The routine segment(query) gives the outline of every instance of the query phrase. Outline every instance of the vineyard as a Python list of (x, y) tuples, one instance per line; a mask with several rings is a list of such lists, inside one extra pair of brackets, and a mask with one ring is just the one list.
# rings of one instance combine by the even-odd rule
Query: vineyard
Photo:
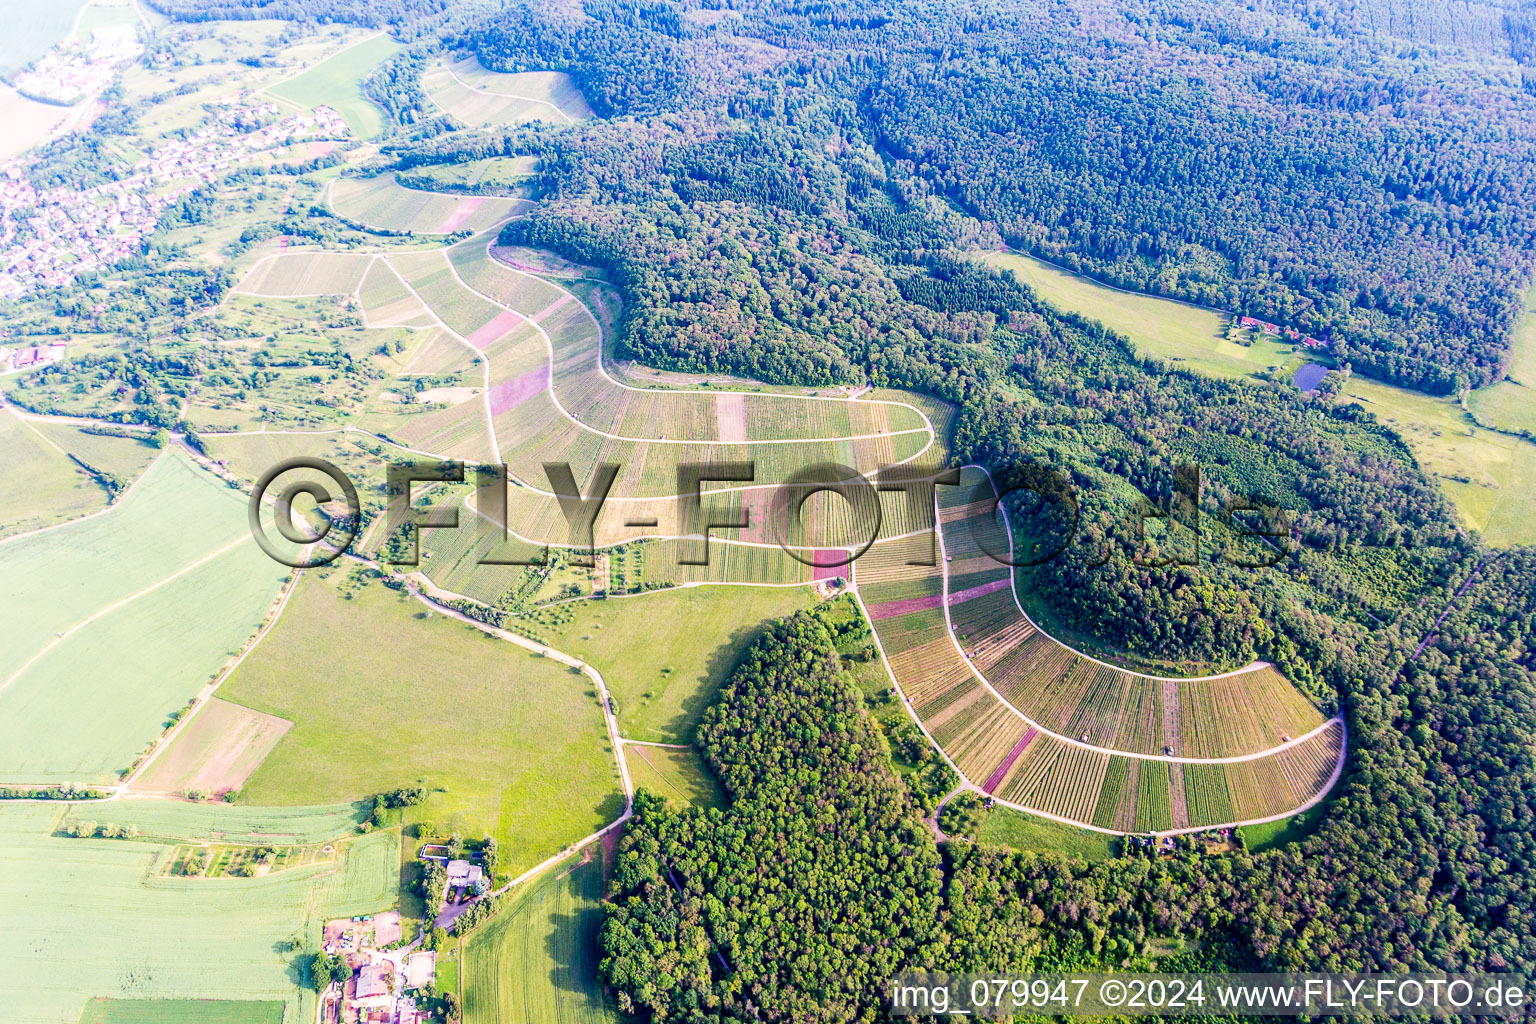
[(854, 577), (885, 659), (909, 708), (968, 781), (1005, 805), (1106, 830), (1125, 832), (1168, 831), (1282, 816), (1313, 800), (1329, 783), (1343, 756), (1344, 728), (1324, 716), (1272, 666), (1258, 664), (1233, 674), (1203, 679), (1168, 679), (1146, 676), (1102, 663), (1051, 638), (1027, 618), (1014, 597), (1010, 570), (1002, 560), (1012, 549), (989, 479), (967, 470), (959, 486), (936, 489), (941, 555), (932, 566), (923, 565), (923, 536), (878, 545), (858, 561)]

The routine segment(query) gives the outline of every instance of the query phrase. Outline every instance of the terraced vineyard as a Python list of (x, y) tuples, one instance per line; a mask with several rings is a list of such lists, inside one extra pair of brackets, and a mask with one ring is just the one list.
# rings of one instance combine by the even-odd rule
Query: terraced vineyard
[[(241, 292), (290, 296), (306, 286), (357, 296), (369, 323), (433, 331), (424, 351), (450, 339), (469, 362), (465, 385), (429, 409), (373, 406), (359, 424), (408, 447), (466, 461), (505, 463), (514, 482), (507, 504), (510, 532), (535, 543), (574, 544), (546, 474), (546, 463), (566, 463), (584, 486), (604, 463), (619, 466), (604, 514), (596, 525), (596, 542), (603, 546), (650, 537), (682, 537), (693, 532), (678, 496), (690, 489), (678, 476), (687, 463), (749, 462), (754, 466), (749, 480), (709, 483), (703, 505), (714, 519), (746, 516), (749, 526), (718, 531), (726, 539), (767, 546), (780, 539), (769, 529), (773, 485), (812, 464), (838, 464), (871, 476), (887, 466), (937, 461), (936, 430), (925, 411), (896, 397), (641, 388), (615, 381), (602, 364), (603, 329), (588, 307), (563, 287), (498, 259), (484, 234), (444, 249), (393, 249), (337, 254), (294, 249), (266, 257), (242, 281)], [(446, 221), (465, 212), (460, 197), (403, 188), (390, 180), (337, 181), (330, 196), (338, 212), (356, 221), (401, 232), (442, 233)], [(829, 499), (806, 502), (802, 527), (788, 540), (797, 547), (831, 549), (857, 546), (868, 536), (847, 501)], [(927, 527), (929, 513), (895, 493), (882, 500), (881, 534), (889, 536)], [(455, 225), (473, 229), (515, 214), (517, 200), (496, 200), (500, 208), (477, 207)]]
[(1006, 527), (994, 514), (994, 489), (983, 472), (967, 468), (958, 487), (938, 487), (937, 516), (942, 553), (932, 566), (911, 564), (926, 548), (922, 536), (878, 546), (858, 561), (854, 576), (891, 671), (913, 714), (970, 784), (1009, 806), (1098, 829), (1126, 832), (1169, 831), (1283, 816), (1315, 801), (1330, 786), (1344, 753), (1343, 722), (1326, 718), (1272, 666), (1260, 663), (1220, 676), (1197, 679), (1161, 678), (1128, 671), (1073, 650), (1042, 631), (1024, 614), (1013, 593), (1011, 571), (998, 557), (1012, 553)]
[[(1017, 808), (1076, 824), (1114, 831), (1168, 830), (1282, 815), (1318, 797), (1343, 757), (1343, 732), (1270, 666), (1259, 664), (1205, 680), (1161, 678), (1130, 672), (1073, 650), (1039, 630), (1020, 610), (1005, 563), (1011, 540), (994, 513), (992, 483), (979, 471), (968, 469), (960, 487), (939, 487), (933, 510), (896, 492), (881, 495), (879, 541), (851, 568), (803, 566), (776, 547), (781, 540), (825, 561), (865, 540), (852, 504), (824, 494), (805, 502), (798, 527), (782, 536), (769, 528), (785, 511), (772, 497), (777, 485), (810, 463), (836, 463), (872, 477), (885, 466), (943, 466), (950, 412), (940, 404), (885, 391), (854, 396), (681, 387), (638, 387), (615, 378), (603, 364), (603, 327), (586, 303), (557, 280), (530, 272), (481, 234), (439, 250), (390, 246), (337, 258), (311, 251), (286, 252), (261, 261), (241, 287), (250, 293), (294, 294), (301, 279), (356, 296), (369, 322), (428, 332), (411, 364), (441, 366), (457, 382), (423, 408), (372, 404), (358, 425), (418, 451), (509, 466), (506, 521), (515, 545), (579, 544), (556, 500), (544, 466), (564, 461), (583, 487), (605, 463), (618, 467), (593, 539), (603, 547), (647, 542), (631, 573), (644, 583), (745, 582), (795, 585), (852, 574), (888, 664), (914, 716), (970, 784)], [(338, 182), (331, 199), (345, 216), (394, 231), (439, 234), (478, 229), (516, 212), (516, 200), (490, 209), (376, 180)], [(502, 540), (486, 531), (462, 531), (438, 545), (429, 572), (441, 586), (493, 605), (521, 584), (517, 566), (497, 576), (478, 564)], [(751, 479), (709, 482), (700, 504), (717, 522), (744, 516), (748, 526), (716, 528), (705, 566), (689, 565), (706, 554), (680, 496), (688, 489), (678, 473), (689, 462), (751, 461)], [(482, 513), (477, 496), (459, 498), (469, 516)]]

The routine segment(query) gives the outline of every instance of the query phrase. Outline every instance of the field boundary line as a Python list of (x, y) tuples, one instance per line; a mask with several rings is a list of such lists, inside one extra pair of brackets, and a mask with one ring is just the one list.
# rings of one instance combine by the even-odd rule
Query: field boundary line
[[(179, 734), (215, 695), (217, 691), (276, 626), (292, 595), (303, 572), (302, 568), (296, 568), (289, 576), (277, 599), (275, 606), (269, 610), (267, 621), (232, 662), (194, 698), (194, 704), (171, 729), (161, 734), (149, 753), (129, 775), (123, 778), (111, 800), (124, 796), (133, 784), (171, 744)], [(155, 798), (152, 794), (137, 794), (147, 799)]]
[(232, 550), (240, 544), (251, 539), (248, 531), (243, 531), (238, 537), (214, 551), (185, 566), (168, 576), (97, 610), (88, 617), (62, 631), (49, 643), (39, 650), (0, 684), (0, 693), (48, 653), (76, 632), (99, 619), (152, 592)]

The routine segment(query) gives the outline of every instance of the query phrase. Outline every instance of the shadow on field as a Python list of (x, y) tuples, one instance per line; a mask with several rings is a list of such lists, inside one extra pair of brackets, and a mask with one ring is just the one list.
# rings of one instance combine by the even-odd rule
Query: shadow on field
[[(550, 916), (551, 927), (546, 940), (546, 953), (550, 965), (549, 980), (551, 988), (562, 1005), (560, 1019), (586, 1019), (586, 1014), (577, 1011), (584, 1006), (600, 1012), (612, 1005), (599, 970), (601, 958), (600, 933), (602, 913), (595, 908), (586, 914), (556, 913)], [(581, 886), (582, 882), (570, 878), (566, 883)]]
[[(694, 729), (705, 708), (715, 700), (720, 688), (738, 666), (746, 650), (764, 631), (764, 624), (755, 624), (738, 627), (718, 646), (710, 653), (703, 673), (693, 679), (698, 691), (680, 703), (681, 713), (658, 726), (677, 742), (692, 743)], [(681, 678), (672, 685), (682, 683)]]

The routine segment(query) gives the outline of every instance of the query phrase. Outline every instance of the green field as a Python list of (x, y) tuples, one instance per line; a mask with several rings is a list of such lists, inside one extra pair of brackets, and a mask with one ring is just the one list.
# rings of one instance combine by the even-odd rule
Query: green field
[(68, 34), (86, 0), (8, 0), (5, 6), (5, 32), (0, 38), (0, 74), (8, 74), (39, 58)]
[(1231, 316), (1187, 303), (1112, 288), (1020, 253), (998, 253), (988, 256), (989, 264), (1010, 271), (1049, 305), (1093, 319), (1130, 339), (1139, 354), (1164, 361), (1174, 367), (1194, 370), (1216, 377), (1243, 376), (1285, 365), (1296, 358), (1294, 346), (1263, 335), (1246, 347), (1226, 339), (1226, 328)]
[(113, 999), (94, 999), (87, 1005), (80, 1024), (283, 1024), (284, 1004), (278, 1001), (194, 1000), (142, 999), (127, 1000)]
[(206, 842), (258, 844), (315, 844), (352, 832), (371, 810), (368, 804), (358, 803), (302, 807), (259, 807), (221, 803), (195, 803), (157, 799), (123, 799), (104, 804), (86, 803), (73, 806), (65, 818), (135, 826), (143, 836), (174, 842)]
[(27, 966), (4, 974), (6, 1021), (49, 1024), (80, 1020), (89, 999), (206, 999), (284, 1002), (289, 1022), (305, 1022), (313, 1018), (313, 996), (298, 987), (301, 977), (295, 954), (279, 951), (295, 936), (312, 951), (318, 944), (320, 923), (326, 918), (372, 912), (392, 906), (398, 898), (399, 835), (392, 831), (365, 836), (346, 846), (341, 864), (296, 869), (253, 879), (201, 880), (156, 876), (171, 848), (143, 841), (69, 839), (51, 835), (61, 809), (54, 805), (0, 805), (0, 942), (0, 964)]
[(615, 701), (622, 734), (627, 738), (654, 742), (691, 743), (694, 724), (742, 653), (768, 623), (813, 605), (816, 600), (809, 587), (769, 587), (703, 586), (653, 592), (630, 597), (569, 602), (543, 614), (544, 621), (513, 621), (509, 628), (522, 629), (559, 650), (590, 662), (602, 675)]
[(988, 812), (977, 838), (979, 843), (1005, 846), (1020, 851), (1055, 852), (1093, 862), (1116, 857), (1117, 836), (1076, 828), (1000, 806)]
[(242, 499), (176, 453), (160, 460), (134, 491), (109, 513), (0, 545), (0, 575), (8, 581), (0, 608), (8, 623), (7, 642), (0, 650), (0, 782), (107, 781), (166, 727), (170, 713), (182, 707), (256, 633), (288, 571), (267, 558), (248, 536)]
[(255, 805), (311, 805), (356, 799), (417, 782), (438, 791), (411, 816), (470, 837), (494, 834), (501, 844), (503, 868), (514, 874), (612, 821), (622, 810), (616, 767), (591, 684), (583, 675), (449, 618), (375, 582), (362, 586), (342, 567), (304, 574), (277, 625), (219, 691), (220, 698), (295, 722), (246, 784), (243, 799)]
[(348, 46), (314, 67), (268, 88), (269, 94), (309, 109), (323, 105), (336, 109), (359, 138), (368, 139), (382, 131), (384, 124), (383, 112), (362, 94), (360, 83), (367, 73), (400, 50), (400, 46), (386, 35), (378, 34)]
[(60, 523), (106, 507), (110, 495), (105, 486), (68, 457), (71, 452), (98, 470), (131, 480), (139, 475), (157, 452), (140, 441), (84, 434), (76, 428), (20, 420), (10, 408), (0, 409), (0, 492), (0, 538)]
[(1254, 825), (1243, 826), (1242, 831), (1249, 849), (1255, 852), (1276, 848), (1304, 838), (1314, 833), (1320, 825), (1327, 812), (1326, 802), (1298, 815), (1278, 821)]
[[(1437, 479), (1465, 522), (1495, 545), (1536, 543), (1536, 444), (1477, 425), (1454, 398), (1435, 397), (1374, 381), (1355, 374), (1344, 383), (1340, 400), (1354, 400), (1404, 437), (1425, 471)], [(1168, 299), (1118, 290), (1023, 255), (998, 252), (987, 257), (989, 264), (1010, 270), (1050, 305), (1094, 319), (1129, 338), (1139, 353), (1212, 376), (1232, 378), (1260, 374), (1272, 367), (1290, 368), (1302, 360), (1293, 346), (1260, 334), (1248, 348), (1225, 339), (1225, 314)], [(1489, 422), (1512, 429), (1536, 415), (1507, 382), (1471, 395), (1469, 405)], [(1517, 333), (1516, 356), (1510, 375), (1536, 377), (1536, 318), (1528, 316)], [(1536, 301), (1534, 288), (1527, 302)]]
[(1526, 314), (1517, 327), (1512, 338), (1512, 351), (1506, 379), (1471, 393), (1468, 398), (1469, 407), (1482, 423), (1503, 430), (1522, 431), (1536, 436), (1536, 285), (1526, 293)]
[(598, 969), (603, 880), (600, 856), (595, 855), (585, 864), (570, 862), (540, 877), (507, 901), (495, 917), (472, 935), (464, 950), (462, 999), (467, 1024), (611, 1024), (619, 1019), (599, 980)]
[(665, 798), (680, 810), (689, 807), (724, 807), (725, 799), (721, 787), (696, 750), (689, 748), (680, 749), (628, 744), (626, 748), (626, 758), (635, 789), (645, 788)]

